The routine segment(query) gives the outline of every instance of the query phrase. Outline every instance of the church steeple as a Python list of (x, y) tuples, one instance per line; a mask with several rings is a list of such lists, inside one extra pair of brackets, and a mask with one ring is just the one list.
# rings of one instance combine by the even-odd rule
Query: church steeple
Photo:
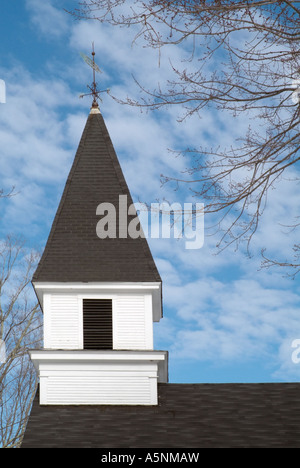
[[(87, 95), (93, 97), (92, 107), (67, 181), (42, 259), (33, 278), (33, 282), (100, 282), (111, 282), (115, 281), (132, 282), (162, 282), (154, 262), (146, 240), (141, 237), (132, 240), (129, 236), (117, 235), (121, 230), (126, 232), (128, 226), (119, 226), (125, 221), (119, 209), (119, 201), (121, 197), (126, 210), (132, 205), (132, 198), (126, 182), (102, 115), (99, 109), (98, 102), (100, 95), (94, 72), (101, 71), (94, 61), (95, 53), (93, 44), (92, 60), (84, 55), (85, 60), (93, 68), (93, 82)], [(99, 239), (96, 228), (100, 218), (96, 210), (101, 203), (109, 203), (116, 208), (115, 228), (116, 232), (115, 238), (108, 237)], [(129, 223), (131, 217), (125, 217)]]
[[(120, 225), (123, 219), (119, 212), (119, 196), (126, 196), (127, 208), (133, 203), (132, 198), (125, 179), (103, 118), (97, 107), (93, 107), (89, 115), (57, 212), (43, 256), (33, 278), (33, 282), (72, 282), (111, 281), (138, 282), (162, 282), (146, 240), (141, 237), (135, 239), (118, 237)], [(97, 214), (97, 207), (102, 203), (111, 203), (116, 209), (116, 238), (99, 239), (96, 228), (100, 218)]]
[(119, 236), (119, 227), (124, 233), (124, 217), (116, 210), (117, 237), (99, 237), (96, 232), (99, 219), (97, 207), (103, 203), (118, 207), (120, 196), (127, 200), (126, 210), (133, 202), (120, 165), (103, 118), (97, 105), (93, 105), (87, 121), (53, 224), (43, 255), (33, 278), (33, 284), (44, 313), (44, 350), (31, 351), (31, 357), (39, 373), (40, 381), (40, 403), (45, 405), (58, 404), (104, 404), (157, 405), (157, 383), (168, 381), (168, 366), (167, 351), (153, 351), (153, 321), (158, 321), (162, 318), (161, 280), (146, 239), (142, 237)]

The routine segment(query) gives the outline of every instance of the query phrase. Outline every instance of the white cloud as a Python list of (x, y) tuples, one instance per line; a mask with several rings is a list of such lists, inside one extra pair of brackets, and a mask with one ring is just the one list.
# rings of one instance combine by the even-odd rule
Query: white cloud
[(300, 327), (298, 319), (299, 297), (288, 290), (272, 288), (264, 288), (255, 280), (247, 278), (226, 283), (217, 281), (213, 278), (206, 278), (178, 286), (167, 286), (165, 296), (166, 304), (169, 310), (177, 309), (177, 320), (173, 319), (176, 324), (177, 332), (170, 350), (173, 357), (206, 361), (214, 361), (218, 352), (218, 360), (229, 360), (233, 362), (246, 361), (259, 357), (267, 367), (268, 362), (277, 363), (280, 359), (280, 352), (282, 345), (288, 336), (300, 334)]
[(26, 0), (26, 5), (31, 14), (31, 20), (34, 25), (38, 30), (41, 33), (46, 37), (55, 38), (59, 38), (68, 31), (68, 26), (66, 13), (64, 12), (62, 8), (58, 9), (49, 0), (44, 2), (39, 0)]
[[(300, 299), (296, 285), (280, 273), (267, 270), (259, 271), (260, 256), (248, 259), (239, 251), (235, 252), (231, 249), (226, 250), (219, 256), (212, 256), (211, 246), (206, 246), (198, 251), (185, 251), (182, 242), (160, 239), (150, 241), (151, 248), (157, 259), (157, 264), (163, 279), (163, 293), (165, 312), (165, 317), (156, 329), (159, 343), (165, 338), (170, 354), (172, 365), (184, 367), (184, 363), (194, 361), (195, 370), (200, 363), (210, 363), (211, 367), (218, 363), (250, 366), (257, 360), (257, 366), (264, 369), (266, 379), (285, 380), (300, 378), (299, 367), (289, 361), (291, 353), (289, 348), (291, 340), (300, 337), (299, 309)], [(193, 378), (197, 379), (196, 369)]]
[[(71, 105), (74, 109), (74, 96), (67, 84), (50, 77), (42, 79), (38, 79), (21, 66), (16, 66), (11, 71), (5, 71), (9, 84), (8, 89), (9, 97), (6, 104), (1, 108), (0, 119), (0, 136), (1, 142), (0, 155), (1, 177), (1, 187), (8, 191), (14, 186), (16, 195), (10, 199), (1, 201), (1, 236), (11, 232), (21, 233), (34, 242), (37, 235), (41, 236), (45, 227), (49, 227), (59, 200), (58, 198), (66, 179), (75, 152), (75, 139), (71, 137), (73, 125), (76, 114), (70, 119), (61, 113), (62, 106)], [(78, 134), (76, 144), (81, 136)]]

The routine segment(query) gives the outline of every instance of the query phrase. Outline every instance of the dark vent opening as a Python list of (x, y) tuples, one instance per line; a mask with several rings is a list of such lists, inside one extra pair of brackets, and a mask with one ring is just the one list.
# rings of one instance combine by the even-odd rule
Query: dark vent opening
[(95, 350), (113, 350), (112, 318), (112, 299), (83, 299), (83, 321), (84, 349)]

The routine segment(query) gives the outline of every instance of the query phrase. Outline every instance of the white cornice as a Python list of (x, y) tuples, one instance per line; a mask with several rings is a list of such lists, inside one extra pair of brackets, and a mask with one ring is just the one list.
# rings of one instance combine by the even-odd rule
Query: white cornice
[(32, 358), (42, 361), (43, 360), (62, 360), (95, 361), (99, 360), (104, 361), (112, 360), (117, 361), (129, 360), (142, 361), (158, 361), (165, 360), (168, 351), (154, 350), (147, 351), (143, 350), (71, 350), (62, 350), (42, 349), (40, 350), (29, 350), (29, 353)]
[(168, 351), (137, 351), (122, 351), (114, 350), (108, 351), (74, 350), (53, 350), (43, 349), (41, 350), (29, 350), (30, 357), (34, 364), (37, 370), (41, 371), (42, 368), (53, 366), (57, 369), (57, 365), (65, 365), (74, 367), (76, 365), (80, 365), (107, 364), (111, 365), (120, 363), (122, 366), (126, 365), (152, 363), (158, 365), (159, 379), (160, 382), (168, 382)]
[(43, 297), (45, 293), (58, 293), (56, 292), (65, 293), (94, 293), (110, 294), (131, 292), (144, 293), (151, 293), (153, 298), (153, 320), (157, 322), (162, 318), (162, 287), (161, 282), (100, 282), (80, 283), (82, 282), (74, 283), (73, 282), (67, 283), (63, 283), (57, 282), (53, 283), (49, 282), (32, 282), (33, 286), (43, 309)]
[(71, 289), (77, 290), (86, 289), (136, 289), (150, 289), (155, 290), (160, 289), (162, 283), (158, 282), (109, 282), (96, 282), (84, 283), (80, 282), (72, 283), (63, 283), (55, 282), (57, 283), (47, 282), (33, 282), (33, 285), (36, 290), (41, 289), (45, 290), (64, 289), (70, 290)]

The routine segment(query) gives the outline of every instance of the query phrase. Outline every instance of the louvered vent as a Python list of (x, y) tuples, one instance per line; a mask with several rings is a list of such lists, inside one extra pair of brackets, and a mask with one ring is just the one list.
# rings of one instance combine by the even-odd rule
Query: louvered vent
[(83, 299), (83, 325), (84, 345), (84, 349), (97, 350), (109, 350), (113, 349), (112, 319), (112, 299)]

